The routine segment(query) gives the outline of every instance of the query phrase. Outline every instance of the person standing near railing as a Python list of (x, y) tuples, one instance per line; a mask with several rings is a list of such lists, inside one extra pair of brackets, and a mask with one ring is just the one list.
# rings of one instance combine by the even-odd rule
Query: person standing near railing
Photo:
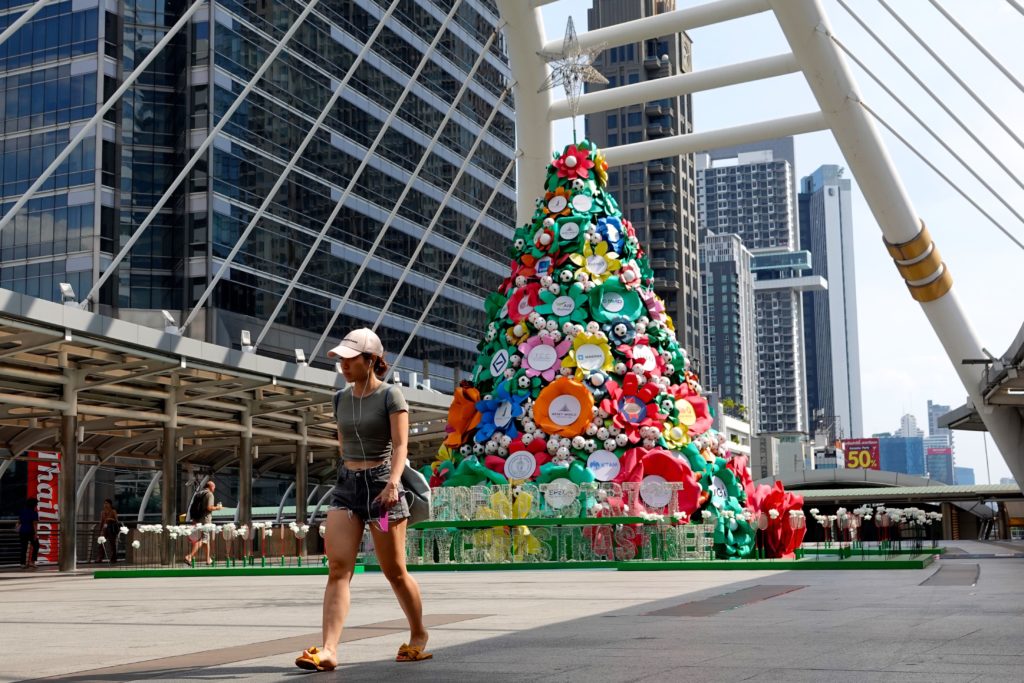
[[(104, 551), (111, 564), (116, 563), (117, 555), (117, 541), (119, 534), (118, 514), (114, 507), (111, 499), (107, 498), (104, 501), (99, 523), (100, 529), (100, 534), (107, 540), (103, 545)], [(110, 552), (107, 551), (109, 546)]]
[[(20, 563), (22, 568), (34, 569), (38, 558), (40, 544), (37, 535), (38, 515), (37, 508), (38, 502), (36, 498), (27, 498), (19, 512), (18, 528), (19, 542), (19, 553)], [(31, 555), (28, 553), (31, 546)]]

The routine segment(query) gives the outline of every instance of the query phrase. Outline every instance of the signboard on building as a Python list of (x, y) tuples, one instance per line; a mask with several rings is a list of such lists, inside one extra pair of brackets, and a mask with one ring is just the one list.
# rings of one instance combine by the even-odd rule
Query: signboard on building
[(37, 528), (40, 545), (38, 560), (39, 564), (57, 564), (58, 558), (59, 477), (59, 453), (30, 451), (28, 465), (27, 498), (37, 498), (38, 504), (37, 510), (39, 517)]
[(879, 440), (875, 438), (868, 439), (851, 439), (843, 440), (842, 449), (845, 455), (845, 468), (850, 469), (867, 469), (880, 470), (880, 449)]

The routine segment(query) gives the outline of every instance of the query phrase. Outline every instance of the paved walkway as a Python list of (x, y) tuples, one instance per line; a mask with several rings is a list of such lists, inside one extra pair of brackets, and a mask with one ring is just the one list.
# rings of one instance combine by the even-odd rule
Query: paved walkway
[[(357, 575), (340, 670), (330, 674), (301, 674), (291, 663), (301, 646), (317, 644), (323, 577), (284, 577), (93, 580), (90, 576), (0, 575), (0, 682), (47, 677), (75, 681), (198, 680), (311, 681), (672, 681), (689, 679), (707, 681), (1020, 681), (1024, 665), (1024, 561), (1006, 547), (957, 540), (966, 557), (952, 555), (924, 570), (825, 572), (618, 572), (601, 570), (431, 573), (417, 575), (426, 597), (435, 661), (401, 665), (390, 661), (405, 635), (401, 613), (381, 575)], [(44, 651), (45, 658), (32, 657), (32, 648)]]

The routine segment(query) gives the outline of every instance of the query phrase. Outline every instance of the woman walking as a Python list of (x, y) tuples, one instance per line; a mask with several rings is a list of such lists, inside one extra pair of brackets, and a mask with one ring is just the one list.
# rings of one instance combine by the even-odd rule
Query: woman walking
[(400, 388), (382, 381), (387, 369), (382, 342), (373, 331), (363, 328), (349, 333), (327, 356), (340, 358), (340, 369), (349, 385), (334, 397), (341, 461), (326, 524), (325, 542), (329, 573), (323, 604), (323, 644), (304, 651), (296, 660), (297, 667), (318, 671), (333, 670), (338, 664), (337, 648), (350, 603), (350, 584), (364, 528), (369, 523), (378, 562), (408, 620), (410, 631), (409, 642), (399, 647), (396, 662), (427, 660), (433, 656), (425, 651), (428, 635), (422, 620), (422, 603), (418, 584), (405, 568), (405, 544), (409, 505), (401, 485), (401, 476), (406, 464), (409, 423), (407, 404)]

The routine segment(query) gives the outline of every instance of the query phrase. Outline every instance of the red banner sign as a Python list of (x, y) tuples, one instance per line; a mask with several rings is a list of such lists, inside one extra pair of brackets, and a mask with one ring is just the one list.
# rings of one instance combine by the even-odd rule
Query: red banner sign
[(845, 468), (850, 469), (867, 469), (880, 470), (880, 447), (878, 439), (851, 439), (842, 441), (842, 446), (845, 456)]
[(39, 517), (37, 528), (40, 547), (38, 560), (39, 564), (56, 564), (58, 560), (59, 479), (59, 453), (39, 452), (29, 452), (27, 497), (37, 499), (38, 503), (37, 509)]

